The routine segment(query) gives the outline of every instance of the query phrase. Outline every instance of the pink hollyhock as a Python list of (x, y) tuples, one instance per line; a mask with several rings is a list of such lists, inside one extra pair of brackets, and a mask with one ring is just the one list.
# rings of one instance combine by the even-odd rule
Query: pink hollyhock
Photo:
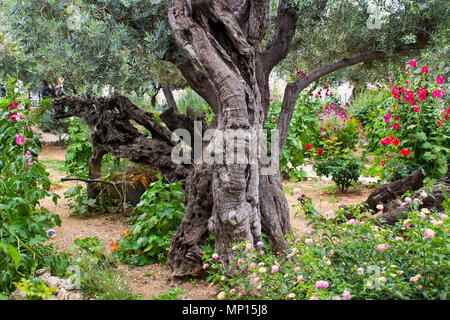
[(396, 121), (393, 126), (395, 128), (393, 129), (399, 130), (400, 127), (398, 123)]
[(410, 103), (414, 103), (414, 92), (410, 90), (411, 91), (407, 91), (407, 93), (405, 97), (404, 98), (405, 101)]
[(395, 99), (400, 99), (400, 97), (399, 88), (395, 87), (393, 87), (392, 92), (393, 95)]
[(423, 66), (421, 70), (421, 74), (423, 75), (424, 73), (428, 73), (428, 67), (427, 66)]
[(436, 79), (436, 82), (439, 84), (443, 84), (443, 75), (440, 75), (442, 76), (438, 76)]
[(32, 160), (32, 156), (30, 152), (31, 151), (26, 151), (25, 156), (26, 160), (29, 162), (33, 161)]
[(9, 109), (12, 110), (16, 109), (17, 105), (18, 107), (18, 102), (13, 102), (9, 104)]
[(11, 113), (11, 111), (8, 115), (8, 118), (12, 121), (17, 121), (16, 117), (17, 113), (18, 112)]
[(433, 98), (442, 97), (446, 94), (445, 93), (439, 90), (436, 90), (432, 92), (432, 96)]
[(415, 59), (411, 59), (409, 63), (411, 67), (416, 67), (417, 65), (417, 63)]
[(385, 138), (381, 141), (382, 146), (383, 145), (389, 145), (392, 141), (393, 140), (389, 137), (387, 137)]
[(426, 87), (421, 88), (423, 89), (418, 89), (417, 93), (419, 97), (419, 100), (423, 101), (426, 100)]

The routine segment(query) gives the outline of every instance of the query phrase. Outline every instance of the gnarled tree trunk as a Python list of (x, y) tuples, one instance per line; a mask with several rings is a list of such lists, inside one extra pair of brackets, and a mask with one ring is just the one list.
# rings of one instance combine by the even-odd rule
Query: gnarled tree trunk
[[(188, 206), (186, 215), (172, 242), (172, 246), (168, 258), (168, 263), (172, 270), (172, 276), (179, 277), (198, 273), (202, 254), (199, 246), (209, 231), (216, 237), (215, 247), (220, 259), (227, 265), (231, 265), (235, 257), (231, 247), (233, 243), (245, 241), (254, 246), (261, 238), (262, 227), (268, 235), (271, 245), (277, 252), (287, 248), (282, 237), (290, 231), (289, 212), (287, 202), (281, 192), (282, 186), (278, 169), (271, 175), (262, 175), (263, 167), (260, 160), (252, 161), (251, 153), (255, 143), (250, 134), (262, 130), (267, 110), (262, 98), (268, 87), (257, 73), (258, 43), (265, 34), (269, 1), (262, 1), (258, 5), (251, 1), (215, 1), (191, 2), (180, 0), (169, 1), (169, 21), (178, 45), (185, 50), (191, 60), (212, 86), (220, 105), (215, 107), (216, 119), (216, 129), (206, 150), (220, 160), (209, 164), (194, 164), (193, 180), (198, 181), (198, 176), (210, 176), (209, 182), (190, 184), (188, 190)], [(204, 195), (208, 195), (210, 200), (206, 202)]]

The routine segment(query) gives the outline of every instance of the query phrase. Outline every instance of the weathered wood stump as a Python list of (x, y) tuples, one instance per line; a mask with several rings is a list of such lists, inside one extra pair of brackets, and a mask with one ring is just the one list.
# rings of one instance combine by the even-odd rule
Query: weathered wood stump
[[(366, 201), (366, 208), (371, 209), (376, 212), (380, 211), (375, 207), (379, 204), (382, 204), (384, 208), (378, 219), (383, 223), (387, 223), (393, 226), (398, 220), (406, 218), (409, 208), (401, 206), (402, 202), (397, 198), (406, 192), (417, 190), (414, 194), (412, 198), (422, 198), (422, 203), (418, 209), (426, 208), (430, 210), (435, 207), (439, 213), (444, 210), (442, 203), (445, 199), (444, 189), (447, 194), (450, 194), (450, 164), (449, 166), (446, 175), (434, 183), (431, 193), (426, 191), (426, 186), (423, 186), (423, 181), (426, 176), (425, 171), (421, 168), (408, 176), (391, 183), (384, 184), (378, 187), (371, 193)], [(428, 194), (425, 198), (420, 196), (424, 192)]]

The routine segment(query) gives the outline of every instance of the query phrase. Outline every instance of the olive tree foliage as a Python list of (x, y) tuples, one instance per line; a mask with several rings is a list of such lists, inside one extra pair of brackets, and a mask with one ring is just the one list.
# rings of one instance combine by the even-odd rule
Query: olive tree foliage
[[(185, 81), (171, 63), (160, 59), (158, 52), (165, 51), (164, 45), (169, 33), (168, 29), (161, 26), (154, 29), (152, 33), (142, 33), (129, 27), (121, 22), (123, 11), (118, 11), (118, 15), (112, 15), (114, 7), (102, 7), (87, 1), (62, 1), (48, 0), (20, 1), (1, 1), (2, 35), (13, 40), (15, 49), (14, 54), (5, 55), (6, 47), (0, 62), (9, 67), (2, 69), (2, 77), (12, 76), (21, 79), (37, 89), (43, 80), (53, 81), (61, 75), (65, 80), (66, 92), (100, 94), (104, 88), (114, 88), (115, 92), (131, 94), (138, 97), (145, 93), (152, 95), (160, 89), (162, 83), (171, 83), (173, 88), (185, 87)], [(162, 17), (164, 12), (157, 8), (152, 12), (146, 12), (151, 15)], [(156, 39), (160, 39), (161, 48), (155, 47)], [(18, 63), (10, 63), (11, 59)]]
[(287, 58), (279, 65), (277, 69), (293, 71), (297, 68), (307, 73), (320, 66), (344, 56), (350, 57), (371, 49), (381, 50), (386, 53), (388, 59), (375, 60), (347, 68), (327, 76), (328, 81), (345, 79), (357, 86), (363, 85), (368, 81), (374, 81), (387, 78), (393, 70), (403, 67), (407, 58), (419, 59), (422, 54), (428, 63), (435, 69), (440, 69), (445, 71), (448, 66), (448, 53), (449, 22), (447, 18), (449, 7), (448, 2), (442, 1), (390, 1), (327, 1), (328, 8), (312, 23), (306, 14), (304, 19), (297, 23), (297, 29), (301, 28), (302, 32), (297, 32), (291, 43), (292, 49)]
[[(282, 150), (299, 94), (311, 84), (340, 70), (362, 64), (372, 68), (375, 61), (394, 62), (397, 55), (407, 55), (427, 47), (446, 21), (448, 8), (445, 0), (409, 1), (266, 0), (137, 0), (29, 1), (11, 0), (2, 2), (11, 12), (9, 22), (25, 53), (33, 57), (46, 70), (53, 68), (81, 83), (110, 84), (119, 88), (136, 88), (175, 71), (170, 66), (176, 67), (188, 85), (209, 104), (215, 115), (211, 125), (215, 130), (212, 138), (199, 147), (213, 151), (216, 158), (227, 159), (235, 150), (227, 146), (236, 139), (246, 153), (253, 146), (249, 139), (227, 135), (228, 130), (261, 130), (268, 112), (270, 100), (269, 75), (275, 70), (291, 70), (298, 66), (307, 73), (305, 77), (293, 77), (285, 87), (278, 125), (280, 140), (278, 152)], [(187, 196), (186, 214), (172, 241), (167, 264), (173, 277), (193, 276), (202, 271), (202, 247), (209, 233), (215, 236), (215, 251), (226, 265), (231, 265), (236, 253), (230, 247), (234, 241), (246, 241), (250, 247), (255, 246), (265, 233), (273, 251), (282, 253), (287, 247), (284, 236), (291, 231), (288, 202), (284, 196), (279, 171), (264, 175), (265, 164), (261, 161), (236, 163), (191, 163), (181, 166), (170, 162), (173, 145), (170, 133), (184, 123), (184, 128), (193, 131), (191, 119), (178, 115), (172, 106), (162, 118), (167, 127), (161, 127), (148, 113), (137, 117), (138, 111), (127, 98), (99, 99), (68, 96), (53, 105), (59, 117), (79, 115), (93, 127), (97, 127), (95, 112), (104, 111), (99, 119), (122, 123), (128, 119), (139, 121), (152, 133), (152, 139), (132, 135), (121, 135), (122, 125), (101, 124), (114, 130), (96, 131), (102, 148), (111, 153), (131, 154), (139, 160), (154, 159), (157, 150), (161, 173), (169, 178), (179, 177), (183, 182)], [(68, 13), (76, 4), (81, 17), (76, 27), (66, 21)], [(372, 21), (370, 5), (383, 8), (383, 19)], [(91, 105), (102, 106), (99, 110), (90, 110)]]
[[(181, 62), (183, 56), (174, 43), (167, 20), (167, 1), (119, 0), (67, 0), (63, 1), (49, 0), (3, 0), (2, 5), (2, 36), (15, 39), (2, 47), (2, 76), (18, 76), (36, 85), (43, 79), (53, 79), (62, 75), (66, 80), (66, 86), (82, 92), (108, 86), (113, 87), (123, 92), (134, 92), (139, 94), (161, 88), (161, 82), (170, 82), (173, 88), (183, 87), (185, 83), (178, 71), (172, 64)], [(416, 49), (423, 49), (438, 38), (442, 45), (442, 37), (448, 38), (448, 4), (444, 1), (319, 1), (315, 0), (301, 1), (297, 0), (287, 2), (297, 14), (296, 31), (291, 42), (288, 56), (277, 67), (277, 72), (293, 71), (297, 68), (307, 73), (318, 67), (343, 57), (350, 57), (362, 52), (375, 49), (385, 51), (389, 57), (388, 61), (372, 61), (328, 76), (332, 80), (345, 78), (356, 84), (387, 74), (388, 70), (399, 64), (399, 53), (409, 54)], [(275, 29), (277, 15), (278, 1), (272, 0), (270, 4), (269, 24), (266, 38), (261, 43), (267, 43)], [(436, 50), (438, 60), (446, 59), (441, 50)], [(11, 42), (15, 42), (16, 50), (10, 51)]]

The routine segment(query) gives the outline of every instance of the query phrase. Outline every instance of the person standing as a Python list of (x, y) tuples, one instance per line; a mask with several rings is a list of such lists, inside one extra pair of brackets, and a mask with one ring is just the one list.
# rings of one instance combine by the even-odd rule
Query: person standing
[(63, 94), (63, 85), (64, 79), (62, 77), (58, 77), (57, 79), (57, 83), (55, 87), (55, 92), (58, 97), (61, 97)]

